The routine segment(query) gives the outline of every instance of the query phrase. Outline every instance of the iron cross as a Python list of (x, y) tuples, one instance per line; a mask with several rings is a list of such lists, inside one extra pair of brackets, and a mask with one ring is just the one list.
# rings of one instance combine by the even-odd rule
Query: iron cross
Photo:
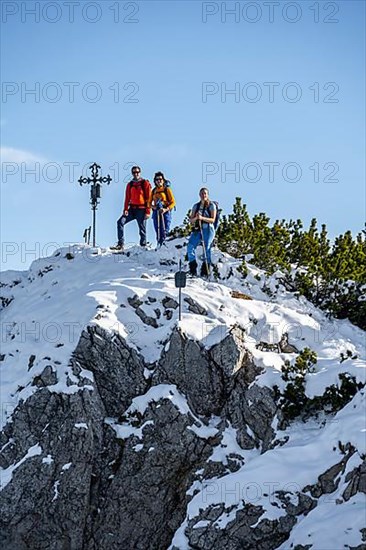
[(93, 215), (93, 247), (97, 246), (96, 245), (96, 212), (97, 208), (101, 195), (101, 184), (106, 183), (109, 185), (112, 180), (109, 174), (105, 177), (99, 176), (99, 170), (102, 168), (97, 163), (93, 163), (89, 168), (91, 172), (92, 177), (85, 177), (81, 176), (78, 181), (81, 187), (84, 184), (91, 184), (90, 202), (92, 207)]

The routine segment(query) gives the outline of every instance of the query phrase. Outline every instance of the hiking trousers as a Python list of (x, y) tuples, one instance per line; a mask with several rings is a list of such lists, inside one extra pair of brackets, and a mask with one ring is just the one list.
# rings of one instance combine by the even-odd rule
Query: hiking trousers
[[(210, 266), (211, 262), (211, 249), (215, 235), (215, 230), (212, 224), (204, 224), (207, 226), (202, 228), (203, 239), (205, 246), (207, 258), (207, 262)], [(187, 247), (187, 253), (189, 262), (196, 260), (196, 254), (195, 252), (197, 247), (202, 241), (201, 231), (197, 230), (192, 232), (189, 239)]]
[(117, 224), (117, 229), (118, 243), (124, 245), (124, 226), (131, 221), (136, 220), (138, 225), (139, 230), (140, 242), (140, 246), (146, 246), (146, 221), (145, 217), (146, 213), (146, 208), (140, 208), (130, 207), (127, 216), (123, 215), (118, 219)]
[(170, 210), (162, 214), (158, 210), (154, 210), (152, 216), (154, 227), (156, 234), (156, 239), (158, 244), (162, 244), (165, 240), (168, 233), (169, 233), (171, 224), (172, 216)]

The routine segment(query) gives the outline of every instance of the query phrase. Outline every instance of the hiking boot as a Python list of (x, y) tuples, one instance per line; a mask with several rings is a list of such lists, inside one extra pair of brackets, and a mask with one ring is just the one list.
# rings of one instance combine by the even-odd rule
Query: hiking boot
[(120, 242), (118, 242), (115, 246), (111, 246), (110, 249), (116, 251), (123, 252), (124, 250), (124, 245)]
[(201, 277), (209, 277), (210, 273), (210, 266), (207, 262), (203, 262), (205, 263), (202, 263), (200, 273)]
[(197, 275), (197, 264), (196, 260), (192, 260), (194, 261), (189, 262), (189, 265), (190, 275), (195, 276)]

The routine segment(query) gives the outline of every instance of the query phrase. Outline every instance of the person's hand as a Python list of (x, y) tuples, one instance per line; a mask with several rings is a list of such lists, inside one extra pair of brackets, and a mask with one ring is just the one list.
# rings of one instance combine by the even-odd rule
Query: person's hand
[(125, 210), (123, 213), (123, 214), (126, 218), (128, 215), (128, 210)]
[(203, 217), (199, 212), (196, 216), (196, 220), (201, 221), (202, 221)]
[(145, 214), (145, 215), (144, 219), (147, 220), (149, 219), (150, 215), (151, 214)]

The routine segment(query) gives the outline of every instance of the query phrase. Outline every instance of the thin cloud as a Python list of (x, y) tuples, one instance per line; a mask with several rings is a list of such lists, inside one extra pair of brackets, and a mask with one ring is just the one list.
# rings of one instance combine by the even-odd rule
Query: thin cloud
[(10, 147), (0, 147), (0, 155), (1, 163), (8, 162), (20, 163), (24, 162), (25, 163), (36, 162), (43, 163), (47, 162), (45, 158), (31, 152)]

